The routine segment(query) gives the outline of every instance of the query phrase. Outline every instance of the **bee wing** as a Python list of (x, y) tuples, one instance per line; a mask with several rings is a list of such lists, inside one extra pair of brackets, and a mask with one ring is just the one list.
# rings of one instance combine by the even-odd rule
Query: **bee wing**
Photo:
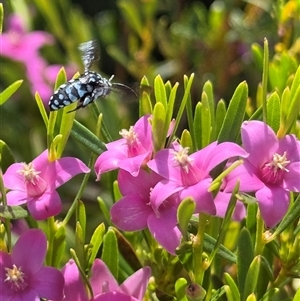
[(89, 69), (93, 63), (94, 62), (98, 60), (99, 60), (100, 56), (99, 46), (96, 40), (92, 40), (80, 44), (78, 48), (81, 52), (81, 56), (85, 69), (85, 71), (89, 70)]
[(122, 93), (123, 94), (130, 94), (135, 97), (138, 98), (138, 96), (135, 90), (134, 90), (128, 86), (120, 83), (112, 83), (112, 90), (114, 91), (118, 91)]

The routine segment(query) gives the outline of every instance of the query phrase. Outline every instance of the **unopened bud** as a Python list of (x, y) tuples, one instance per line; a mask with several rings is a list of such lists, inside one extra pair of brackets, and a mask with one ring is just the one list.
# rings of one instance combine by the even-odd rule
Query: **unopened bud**
[(186, 295), (188, 300), (191, 301), (202, 301), (204, 298), (206, 294), (206, 290), (203, 289), (199, 284), (193, 283), (186, 287)]

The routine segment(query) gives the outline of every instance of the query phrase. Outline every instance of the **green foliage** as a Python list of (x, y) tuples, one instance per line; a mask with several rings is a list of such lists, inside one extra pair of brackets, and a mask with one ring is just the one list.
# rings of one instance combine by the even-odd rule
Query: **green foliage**
[[(187, 287), (192, 284), (202, 285), (206, 292), (205, 301), (222, 300), (236, 301), (257, 300), (264, 301), (299, 300), (300, 292), (292, 286), (293, 279), (299, 278), (300, 197), (298, 193), (290, 194), (290, 208), (280, 223), (273, 229), (265, 229), (254, 194), (239, 193), (238, 184), (233, 192), (224, 218), (211, 217), (204, 213), (194, 216), (195, 202), (189, 198), (182, 201), (177, 211), (177, 220), (183, 238), (174, 256), (161, 248), (147, 230), (129, 233), (113, 228), (109, 208), (122, 196), (114, 173), (102, 176), (100, 182), (95, 183), (95, 175), (87, 176), (58, 191), (63, 195), (65, 212), (44, 222), (34, 221), (21, 206), (8, 206), (2, 174), (15, 161), (29, 161), (48, 147), (50, 160), (54, 161), (66, 154), (71, 154), (87, 162), (92, 171), (96, 157), (107, 149), (105, 143), (118, 139), (120, 130), (134, 124), (138, 115), (151, 114), (152, 136), (155, 152), (170, 146), (175, 139), (192, 153), (215, 141), (240, 143), (240, 129), (244, 120), (264, 120), (282, 138), (288, 133), (300, 138), (300, 54), (299, 21), (300, 5), (296, 0), (278, 1), (214, 1), (208, 8), (200, 1), (183, 2), (148, 0), (120, 0), (93, 16), (85, 15), (82, 7), (73, 5), (72, 1), (18, 0), (9, 2), (4, 11), (8, 15), (14, 13), (24, 16), (27, 31), (46, 30), (52, 34), (55, 43), (42, 48), (39, 54), (48, 62), (67, 66), (70, 61), (77, 66), (76, 78), (83, 70), (77, 44), (92, 39), (100, 40), (102, 53), (101, 60), (92, 67), (104, 74), (114, 72), (118, 82), (139, 81), (139, 104), (126, 104), (126, 96), (114, 92), (83, 110), (68, 112), (76, 108), (77, 102), (60, 110), (49, 113), (46, 100), (30, 90), (31, 84), (25, 77), (28, 71), (22, 63), (2, 57), (0, 103), (1, 107), (0, 174), (1, 207), (0, 250), (10, 250), (12, 242), (10, 220), (25, 218), (31, 227), (41, 227), (47, 233), (48, 245), (46, 264), (61, 268), (70, 256), (74, 259), (89, 293), (93, 294), (89, 280), (90, 270), (95, 259), (100, 258), (105, 262), (116, 279), (121, 281), (143, 266), (151, 265), (152, 277), (145, 301), (169, 300), (188, 301)], [(222, 165), (212, 171), (213, 181), (209, 189), (214, 195), (223, 187), (225, 177), (243, 161), (239, 160), (229, 167)], [(246, 219), (239, 223), (231, 221), (237, 200), (242, 201), (247, 207)], [(55, 81), (45, 82), (53, 91), (68, 80), (67, 68), (61, 67)], [(3, 5), (0, 3), (0, 33), (3, 25)], [(94, 1), (92, 5), (109, 5)]]

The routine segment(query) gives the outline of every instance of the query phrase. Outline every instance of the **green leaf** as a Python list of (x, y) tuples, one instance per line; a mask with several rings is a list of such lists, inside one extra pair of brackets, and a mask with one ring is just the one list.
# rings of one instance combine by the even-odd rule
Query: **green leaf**
[(244, 290), (246, 290), (245, 285), (247, 274), (251, 263), (254, 257), (253, 247), (252, 244), (250, 232), (245, 228), (243, 228), (240, 233), (240, 234), (237, 247), (237, 272), (238, 284), (239, 290), (243, 301), (248, 296), (244, 294)]
[(254, 258), (249, 267), (249, 269), (246, 276), (245, 283), (242, 300), (248, 300), (248, 297), (255, 292), (256, 292), (258, 282), (259, 274), (262, 264), (262, 257), (259, 255)]
[(202, 120), (201, 122), (202, 116), (202, 103), (200, 102), (198, 102), (194, 110), (194, 120), (193, 125), (195, 141), (196, 146), (195, 144), (193, 147), (194, 150), (198, 150), (202, 148)]
[(274, 92), (267, 100), (267, 124), (275, 131), (273, 132), (277, 132), (280, 126), (280, 100), (279, 96), (277, 92)]
[(256, 237), (256, 230), (257, 218), (256, 220), (257, 211), (258, 207), (256, 203), (252, 204), (248, 204), (247, 206), (246, 225), (247, 228), (251, 236), (252, 244), (254, 245)]
[(188, 301), (187, 297), (186, 296), (186, 288), (188, 284), (187, 280), (184, 278), (179, 278), (175, 283), (175, 288), (176, 300), (179, 301)]
[(257, 67), (262, 71), (263, 61), (263, 51), (262, 47), (258, 44), (257, 43), (253, 43), (251, 47), (253, 57)]
[(13, 156), (12, 152), (8, 146), (4, 141), (0, 140), (0, 166), (1, 170), (6, 171), (6, 170), (11, 164), (15, 163), (15, 160)]
[(96, 257), (100, 247), (103, 241), (103, 239), (105, 231), (105, 227), (104, 223), (101, 223), (95, 230), (92, 235), (90, 242), (90, 243), (92, 246), (90, 255), (88, 259), (88, 267), (89, 269), (92, 265)]
[(105, 234), (103, 242), (103, 249), (101, 258), (106, 264), (113, 275), (116, 279), (118, 279), (118, 275), (119, 257), (119, 252), (117, 243), (117, 239), (115, 233), (113, 229), (109, 229), (107, 233)]
[(160, 75), (159, 75), (155, 77), (154, 82), (154, 91), (156, 103), (159, 102), (163, 105), (165, 110), (167, 110), (167, 98), (166, 89), (163, 81)]
[(53, 246), (52, 261), (53, 267), (60, 267), (62, 258), (65, 254), (66, 242), (66, 231), (65, 227), (61, 226), (59, 226), (54, 236)]
[(75, 234), (75, 244), (74, 249), (75, 251), (81, 266), (85, 269), (86, 268), (85, 265), (84, 246), (84, 242), (85, 244), (84, 238), (85, 234), (84, 234), (81, 226), (79, 222), (76, 223)]
[(35, 95), (35, 99), (39, 109), (41, 115), (43, 119), (44, 123), (47, 129), (48, 125), (48, 121), (49, 123), (48, 116), (48, 115), (46, 111), (45, 106), (38, 92), (36, 92)]
[(236, 89), (232, 98), (229, 104), (223, 124), (218, 137), (218, 143), (227, 141), (236, 142), (238, 135), (240, 131), (241, 125), (244, 119), (246, 105), (247, 101), (248, 93), (248, 88), (246, 82), (242, 82)]
[(13, 219), (19, 219), (24, 218), (28, 216), (28, 212), (20, 206), (9, 206), (0, 204), (0, 217), (4, 218)]
[(231, 218), (234, 211), (237, 200), (236, 196), (235, 196), (239, 189), (239, 183), (237, 183), (234, 188), (232, 192), (230, 200), (228, 206), (226, 210), (225, 216), (222, 222), (215, 246), (213, 251), (210, 255), (209, 258), (209, 262), (213, 262), (212, 261), (217, 253), (220, 246), (223, 241), (230, 223), (231, 222)]
[(192, 141), (191, 135), (189, 131), (185, 129), (185, 131), (184, 129), (180, 138), (180, 144), (184, 147), (189, 147), (191, 150), (193, 146)]
[(2, 34), (3, 27), (4, 13), (3, 5), (4, 4), (0, 3), (0, 34)]
[(122, 13), (127, 24), (141, 37), (142, 37), (142, 32), (143, 26), (141, 18), (141, 10), (140, 12), (141, 7), (138, 6), (134, 3), (129, 1), (123, 0), (119, 0), (118, 5)]
[(0, 105), (2, 105), (16, 92), (23, 82), (23, 80), (18, 80), (16, 81), (5, 89), (4, 91), (0, 93)]
[(191, 199), (189, 198), (185, 198), (180, 204), (177, 210), (177, 219), (179, 226), (179, 228), (185, 240), (188, 240), (188, 228), (189, 222), (191, 218), (194, 213), (196, 206), (195, 202)]
[(267, 89), (269, 74), (269, 53), (268, 42), (266, 38), (264, 38), (264, 48), (263, 65), (262, 84), (262, 98), (263, 104), (262, 102), (263, 108), (263, 121), (266, 122), (266, 116), (267, 112), (266, 107), (267, 93)]
[(86, 225), (86, 212), (84, 204), (82, 201), (78, 200), (76, 210), (76, 221), (79, 222), (80, 226), (81, 226), (82, 232), (83, 235), (82, 240), (85, 241)]
[[(300, 287), (299, 287), (293, 299), (293, 301), (297, 301), (300, 300)], [(265, 301), (264, 299), (263, 301)]]
[(94, 153), (98, 155), (102, 153), (102, 152), (106, 150), (106, 146), (105, 145), (99, 138), (88, 129), (80, 123), (78, 121), (74, 120), (73, 129), (72, 127), (71, 136), (73, 138), (80, 143), (85, 146)]
[(219, 134), (223, 123), (226, 115), (226, 105), (224, 101), (225, 100), (220, 100), (217, 104), (216, 112), (216, 116), (215, 120), (216, 120), (214, 127), (215, 129), (213, 133), (212, 140), (210, 141), (213, 141), (217, 139), (217, 137)]
[(93, 298), (93, 290), (90, 283), (88, 278), (85, 272), (85, 268), (82, 266), (76, 253), (73, 249), (70, 249), (71, 256), (72, 258), (75, 262), (77, 266), (80, 273), (81, 277), (88, 288), (89, 293)]
[(152, 136), (154, 147), (155, 152), (159, 151), (159, 150), (164, 148), (166, 138), (165, 127), (166, 117), (166, 113), (165, 108), (161, 102), (159, 102), (155, 104), (153, 112), (152, 125)]
[(111, 225), (110, 214), (109, 209), (104, 201), (101, 197), (97, 197), (97, 201), (99, 205), (101, 211), (105, 218), (105, 219), (109, 225), (110, 223)]
[(201, 103), (202, 101), (201, 120), (201, 128), (202, 134), (201, 132), (202, 139), (201, 146), (202, 148), (206, 146), (210, 143), (212, 126), (213, 118), (211, 112), (211, 106), (208, 100), (208, 97), (206, 93), (204, 91), (202, 94)]
[[(170, 144), (174, 137), (178, 127), (183, 114), (185, 108), (188, 100), (190, 97), (190, 90), (193, 82), (194, 76), (193, 72), (190, 77), (184, 76), (184, 80), (185, 90), (177, 115), (175, 119), (175, 124), (173, 132), (170, 136), (168, 140), (168, 145)], [(192, 130), (190, 127), (190, 131)]]
[(232, 297), (232, 301), (239, 301), (240, 299), (240, 294), (237, 286), (235, 282), (231, 276), (227, 273), (224, 273), (225, 278), (225, 282), (230, 288)]
[[(268, 301), (273, 300), (273, 298), (276, 294), (280, 292), (281, 291), (277, 288), (272, 288), (266, 292), (261, 299), (258, 300), (261, 301)], [(300, 298), (300, 293), (299, 296)], [(294, 298), (293, 300), (295, 300)]]

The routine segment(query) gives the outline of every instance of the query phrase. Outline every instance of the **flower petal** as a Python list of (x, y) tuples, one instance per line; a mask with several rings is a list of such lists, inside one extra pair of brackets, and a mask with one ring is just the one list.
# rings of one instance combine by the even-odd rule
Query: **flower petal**
[(201, 181), (195, 185), (185, 188), (178, 194), (180, 194), (180, 198), (183, 199), (189, 197), (193, 199), (195, 201), (196, 205), (195, 213), (204, 212), (208, 213), (209, 214), (214, 215), (216, 214), (216, 210), (212, 195), (208, 190), (212, 180), (211, 178), (208, 178)]
[(127, 159), (127, 154), (120, 149), (118, 148), (119, 149), (110, 150), (103, 152), (97, 159), (94, 166), (95, 170), (95, 172), (97, 175), (97, 180), (100, 180), (100, 176), (104, 173), (118, 168), (118, 163), (123, 160)]
[(151, 125), (149, 121), (150, 115), (144, 115), (137, 121), (133, 128), (135, 133), (136, 133), (138, 138), (140, 142), (143, 146), (145, 150), (150, 151), (152, 150), (152, 136)]
[(48, 164), (47, 168), (42, 171), (41, 175), (48, 183), (49, 187), (48, 191), (54, 190), (71, 179), (73, 177), (81, 173), (87, 173), (91, 170), (80, 160), (76, 158), (70, 157), (65, 157), (60, 159), (59, 159)]
[(118, 166), (119, 168), (124, 170), (128, 172), (133, 176), (137, 176), (139, 172), (142, 165), (150, 158), (151, 154), (151, 152), (147, 152), (140, 155), (133, 157), (125, 159), (126, 160), (119, 161)]
[(7, 168), (6, 172), (3, 175), (3, 180), (5, 188), (10, 189), (22, 191), (26, 191), (26, 186), (24, 181), (24, 177), (17, 171), (23, 170), (23, 164), (21, 163), (15, 163), (13, 164)]
[(38, 293), (40, 297), (47, 299), (62, 300), (63, 296), (64, 282), (64, 278), (61, 272), (55, 268), (51, 267), (42, 267), (37, 273), (33, 275), (30, 281), (31, 287), (35, 289)]
[(110, 211), (111, 217), (112, 222), (120, 229), (124, 231), (136, 231), (141, 230), (147, 227), (147, 218), (153, 211), (150, 205), (148, 204), (149, 200), (142, 196), (138, 194), (133, 193), (124, 197), (112, 206)]
[(45, 257), (46, 256), (47, 242), (45, 234), (39, 229), (30, 229), (20, 236), (15, 245), (13, 249), (11, 254), (12, 262), (17, 266), (21, 266), (24, 273), (33, 274), (37, 272), (42, 268)]
[(293, 135), (288, 135), (279, 140), (279, 147), (277, 151), (280, 154), (284, 154), (282, 153), (286, 152), (287, 158), (289, 161), (294, 162), (299, 162), (300, 160), (300, 141)]
[(44, 193), (41, 197), (30, 200), (27, 204), (27, 207), (30, 213), (34, 219), (39, 220), (43, 220), (49, 217), (54, 216), (60, 213), (62, 209), (62, 205), (61, 200), (57, 192), (55, 190), (50, 193)]
[(165, 179), (157, 183), (151, 191), (150, 196), (151, 205), (153, 209), (156, 213), (159, 211), (159, 208), (165, 200), (177, 192), (181, 192), (184, 188), (175, 182), (171, 181), (169, 181)]
[(93, 301), (139, 301), (135, 299), (128, 295), (125, 295), (124, 293), (116, 291), (110, 291), (112, 292), (103, 293), (105, 294), (96, 295)]
[(64, 297), (63, 301), (89, 301), (85, 287), (81, 279), (81, 277), (77, 266), (74, 261), (75, 260), (70, 259), (66, 264), (61, 271), (65, 280), (64, 293)]
[(7, 204), (10, 206), (16, 206), (24, 204), (28, 202), (28, 201), (32, 198), (27, 196), (27, 192), (25, 191), (17, 191), (11, 190), (13, 191), (9, 191), (6, 195), (7, 199)]
[(260, 168), (264, 163), (269, 162), (273, 154), (277, 151), (278, 147), (278, 139), (272, 129), (268, 125), (263, 122), (259, 121), (245, 121), (242, 125), (241, 132), (242, 140), (244, 149), (249, 153), (249, 157), (247, 158), (255, 167)]
[(103, 285), (107, 286), (108, 285), (110, 291), (118, 290), (119, 286), (117, 282), (106, 265), (102, 260), (98, 259), (96, 259), (93, 264), (91, 271), (92, 277), (91, 275), (90, 282), (95, 296), (103, 292)]
[(158, 181), (162, 179), (160, 176), (153, 172), (149, 173), (142, 169), (141, 169), (136, 177), (133, 176), (129, 173), (123, 170), (120, 170), (118, 174), (118, 182), (119, 188), (123, 196), (128, 195), (126, 194), (131, 194), (132, 192), (137, 193), (144, 195), (148, 195), (151, 189), (156, 185)]
[[(226, 142), (218, 144), (212, 147), (213, 143), (207, 147), (209, 151), (204, 149), (198, 152), (191, 155), (192, 158), (195, 158), (195, 163), (202, 171), (203, 175), (207, 175), (211, 170), (219, 164), (228, 159), (234, 157), (247, 157), (248, 153), (242, 148), (238, 145), (234, 143), (230, 142)], [(203, 155), (205, 150), (205, 158)]]
[(133, 274), (129, 277), (120, 285), (120, 289), (126, 294), (134, 297), (138, 300), (142, 300), (145, 294), (146, 289), (148, 284), (149, 277), (151, 276), (151, 270), (149, 267), (145, 267), (140, 269)]
[(289, 203), (289, 193), (283, 189), (278, 187), (269, 187), (265, 186), (265, 187), (256, 192), (256, 198), (257, 198), (262, 217), (267, 227), (272, 228), (278, 224), (286, 213), (288, 209)]
[(254, 167), (251, 163), (246, 160), (245, 161), (245, 162), (230, 172), (228, 176), (226, 176), (226, 184), (224, 190), (226, 192), (232, 192), (238, 180), (239, 182), (240, 180), (240, 191), (245, 192), (255, 191), (262, 188), (265, 184), (259, 179), (259, 173), (256, 167)]
[(179, 246), (182, 236), (182, 235), (177, 225), (177, 209), (174, 207), (168, 206), (159, 211), (159, 215), (151, 214), (148, 219), (148, 227), (150, 231), (153, 236), (159, 243), (162, 246), (170, 253), (175, 255), (175, 249)]
[(283, 180), (283, 188), (287, 190), (296, 192), (300, 192), (300, 162), (296, 162), (294, 163), (290, 163), (288, 166), (288, 168), (289, 172), (285, 173)]

